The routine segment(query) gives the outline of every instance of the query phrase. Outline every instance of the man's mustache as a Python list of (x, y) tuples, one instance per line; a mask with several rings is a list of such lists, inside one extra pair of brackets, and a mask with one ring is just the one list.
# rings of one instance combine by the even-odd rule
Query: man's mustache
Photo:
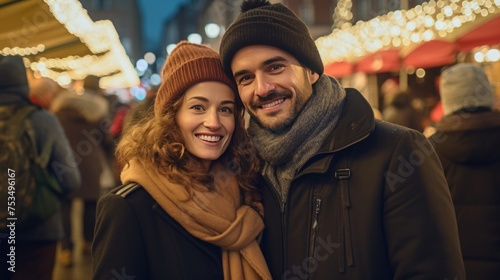
[(263, 103), (264, 104), (267, 103), (273, 100), (280, 99), (292, 98), (292, 93), (289, 91), (281, 92), (275, 91), (271, 91), (269, 94), (263, 97), (259, 96), (257, 102), (253, 102), (252, 105), (254, 107), (261, 107)]

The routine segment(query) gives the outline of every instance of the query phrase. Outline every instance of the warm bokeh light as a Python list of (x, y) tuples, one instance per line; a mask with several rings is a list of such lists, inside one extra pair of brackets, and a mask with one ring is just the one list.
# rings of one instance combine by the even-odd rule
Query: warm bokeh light
[(473, 56), (475, 61), (480, 63), (485, 62), (496, 62), (500, 61), (500, 50), (497, 48), (480, 47), (475, 49), (474, 54)]
[(408, 10), (402, 10), (392, 11), (384, 15), (378, 16), (368, 21), (358, 21), (354, 26), (349, 23), (351, 17), (349, 13), (352, 5), (351, 0), (339, 0), (334, 15), (334, 29), (331, 34), (321, 37), (316, 40), (324, 64), (339, 61), (356, 61), (370, 53), (385, 49), (405, 47), (414, 44), (418, 44), (435, 39), (439, 37), (443, 38), (466, 23), (475, 21), (479, 17), (486, 17), (492, 14), (499, 13), (500, 0), (463, 1), (459, 0), (431, 0)]
[(216, 38), (220, 35), (221, 31), (221, 29), (219, 25), (214, 23), (209, 23), (205, 25), (205, 32), (208, 38)]
[(120, 41), (117, 33), (111, 21), (105, 20), (93, 22), (78, 0), (44, 0), (55, 19), (65, 26), (68, 32), (78, 37), (94, 55), (81, 56), (70, 56), (63, 58), (44, 58), (45, 45), (41, 44), (34, 46), (23, 48), (15, 46), (11, 48), (6, 47), (0, 50), (0, 54), (6, 55), (37, 56), (38, 62), (30, 61), (26, 64), (33, 70), (39, 71), (39, 75), (49, 78), (63, 85), (67, 82), (68, 78), (72, 80), (80, 80), (89, 75), (103, 77), (100, 81), (100, 86), (104, 88), (112, 88), (132, 86), (139, 84), (139, 79)]
[(175, 50), (176, 44), (169, 44), (168, 46), (167, 44), (166, 50), (169, 55), (173, 50), (174, 48)]
[(147, 52), (144, 56), (144, 60), (149, 64), (153, 64), (156, 60), (156, 58), (155, 54), (151, 52)]
[(193, 34), (188, 35), (187, 40), (192, 43), (197, 44), (201, 44), (202, 42), (202, 36), (200, 34), (196, 33), (191, 33)]
[(495, 62), (500, 60), (500, 51), (497, 49), (491, 49), (486, 52), (486, 60), (490, 62)]
[(485, 57), (483, 53), (481, 52), (478, 52), (474, 53), (474, 60), (481, 63), (484, 62)]
[(131, 95), (135, 97), (136, 99), (140, 101), (145, 99), (146, 95), (146, 90), (142, 87), (134, 87), (130, 89), (130, 91)]
[(426, 71), (422, 68), (418, 68), (415, 73), (418, 78), (424, 78), (426, 74)]
[(145, 71), (148, 67), (148, 62), (144, 59), (139, 59), (136, 63), (136, 67), (138, 71)]
[(161, 82), (161, 77), (160, 75), (155, 73), (156, 74), (152, 74), (150, 78), (150, 84), (153, 86), (158, 86)]

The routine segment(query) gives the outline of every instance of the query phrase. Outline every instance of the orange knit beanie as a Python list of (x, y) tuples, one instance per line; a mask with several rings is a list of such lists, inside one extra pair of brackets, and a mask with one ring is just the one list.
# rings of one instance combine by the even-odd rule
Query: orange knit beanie
[(207, 46), (190, 43), (186, 41), (180, 41), (168, 57), (166, 62), (162, 70), (162, 83), (158, 90), (154, 106), (155, 116), (158, 117), (162, 116), (168, 106), (188, 89), (195, 84), (206, 81), (215, 81), (223, 83), (229, 86), (237, 94), (237, 90), (235, 82), (224, 73), (219, 55), (216, 51)]

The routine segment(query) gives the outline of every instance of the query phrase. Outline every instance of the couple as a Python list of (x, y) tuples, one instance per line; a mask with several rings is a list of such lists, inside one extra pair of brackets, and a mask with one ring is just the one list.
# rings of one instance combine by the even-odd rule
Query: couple
[[(154, 115), (129, 129), (119, 144), (117, 154), (126, 164), (121, 176), (123, 184), (99, 202), (93, 252), (94, 279), (130, 278), (139, 279), (459, 279), (465, 278), (452, 202), (439, 160), (427, 140), (418, 132), (375, 120), (370, 106), (356, 90), (342, 88), (334, 78), (324, 75), (322, 60), (305, 24), (283, 5), (260, 1), (245, 0), (242, 5), (242, 12), (228, 28), (222, 39), (219, 55), (207, 47), (181, 41), (170, 55), (162, 71), (163, 80), (154, 104)], [(243, 108), (252, 116), (246, 132), (243, 122)]]

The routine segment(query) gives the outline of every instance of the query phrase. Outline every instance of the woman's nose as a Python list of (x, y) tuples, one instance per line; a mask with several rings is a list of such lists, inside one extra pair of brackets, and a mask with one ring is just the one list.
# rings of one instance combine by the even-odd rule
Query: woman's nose
[(204, 126), (212, 130), (216, 130), (216, 129), (220, 128), (221, 125), (218, 113), (216, 110), (210, 110), (206, 115), (205, 121), (204, 122)]

